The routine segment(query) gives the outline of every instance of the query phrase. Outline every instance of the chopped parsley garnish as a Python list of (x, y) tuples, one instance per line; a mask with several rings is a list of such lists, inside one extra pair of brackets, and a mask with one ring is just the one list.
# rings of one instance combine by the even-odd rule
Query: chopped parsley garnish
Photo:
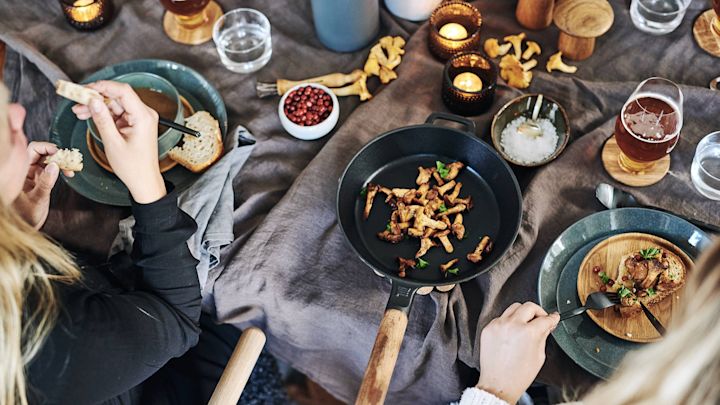
[(367, 196), (367, 186), (363, 186), (365, 187), (362, 187), (360, 192), (360, 196), (364, 198)]
[(654, 289), (654, 288), (651, 287), (646, 290), (649, 296), (653, 296), (657, 294), (656, 293)]
[(603, 284), (607, 284), (608, 283), (610, 279), (605, 272), (599, 272), (598, 275), (603, 283)]
[(442, 203), (438, 208), (441, 213), (443, 213), (447, 211), (448, 210), (444, 203)]
[(624, 286), (622, 286), (617, 292), (618, 296), (620, 296), (620, 298), (624, 298), (632, 294), (632, 291), (626, 287)]
[(441, 178), (446, 179), (449, 174), (450, 169), (448, 169), (444, 163), (440, 161), (436, 161), (436, 167), (437, 171)]
[(647, 248), (649, 249), (644, 249), (639, 252), (642, 257), (646, 260), (650, 260), (655, 258), (662, 253), (661, 249), (657, 248)]
[(459, 268), (454, 268), (446, 270), (446, 273), (451, 273), (449, 274), (457, 275), (459, 272)]
[(418, 269), (422, 269), (426, 268), (429, 264), (429, 262), (420, 258), (418, 258), (418, 261), (416, 266), (414, 266)]
[(389, 221), (386, 226), (386, 230), (387, 232), (391, 232), (392, 230), (391, 224)]

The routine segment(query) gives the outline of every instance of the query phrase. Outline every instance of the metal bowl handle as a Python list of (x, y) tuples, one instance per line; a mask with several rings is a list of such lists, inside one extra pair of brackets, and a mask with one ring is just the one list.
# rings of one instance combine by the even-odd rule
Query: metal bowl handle
[(469, 133), (474, 135), (476, 132), (476, 126), (474, 122), (466, 118), (453, 114), (441, 112), (434, 112), (429, 115), (425, 122), (428, 124), (433, 124), (440, 119), (457, 123), (462, 125), (465, 127), (465, 131)]

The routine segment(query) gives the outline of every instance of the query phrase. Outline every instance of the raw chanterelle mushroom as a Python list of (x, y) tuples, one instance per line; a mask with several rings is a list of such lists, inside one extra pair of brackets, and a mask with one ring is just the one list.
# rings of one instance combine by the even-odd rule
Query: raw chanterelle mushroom
[(566, 73), (574, 73), (578, 70), (576, 66), (570, 66), (565, 64), (562, 60), (562, 52), (558, 52), (551, 56), (548, 61), (546, 65), (546, 69), (549, 73), (554, 70), (559, 70)]
[(507, 43), (502, 45), (501, 46), (496, 38), (490, 38), (484, 42), (484, 50), (489, 57), (494, 58), (500, 56), (504, 56), (511, 49), (512, 45), (511, 43)]
[(521, 33), (516, 35), (512, 35), (504, 37), (504, 40), (512, 44), (515, 58), (519, 60), (521, 58), (522, 48), (522, 40), (525, 39), (526, 35), (525, 33)]
[(533, 41), (526, 41), (527, 46), (526, 50), (522, 53), (522, 60), (526, 60), (530, 59), (533, 55), (540, 55), (541, 53), (541, 49), (538, 43)]
[(507, 55), (502, 58), (499, 66), (501, 69), (500, 74), (501, 78), (505, 80), (509, 86), (521, 89), (528, 87), (532, 79), (532, 72), (526, 71), (525, 69), (518, 59), (513, 55)]
[(363, 73), (357, 81), (350, 85), (340, 88), (332, 89), (334, 93), (338, 96), (342, 96), (359, 95), (361, 102), (372, 98), (372, 94), (368, 91), (366, 82), (367, 78), (367, 74)]

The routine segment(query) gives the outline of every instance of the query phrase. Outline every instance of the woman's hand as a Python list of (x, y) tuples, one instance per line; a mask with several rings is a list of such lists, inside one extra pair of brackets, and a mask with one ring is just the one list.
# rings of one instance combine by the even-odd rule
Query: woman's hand
[(110, 101), (107, 106), (102, 100), (93, 99), (89, 106), (75, 105), (73, 110), (79, 119), (92, 118), (102, 139), (104, 151), (114, 172), (127, 187), (135, 201), (139, 203), (151, 203), (161, 198), (167, 193), (159, 168), (157, 140), (158, 136), (158, 114), (152, 109), (144, 104), (138, 96), (128, 84), (109, 81), (100, 81), (87, 85), (99, 92)]
[[(21, 193), (13, 203), (16, 212), (27, 222), (36, 229), (40, 229), (48, 217), (51, 192), (58, 178), (60, 170), (56, 163), (44, 164), (45, 158), (54, 154), (58, 151), (57, 146), (51, 143), (45, 142), (31, 142), (27, 148), (30, 165)], [(64, 171), (65, 176), (71, 177), (75, 174), (71, 171)]]
[(476, 387), (489, 392), (511, 404), (515, 404), (534, 380), (545, 360), (545, 348), (547, 337), (555, 328), (559, 320), (559, 315), (555, 313), (549, 315), (539, 306), (531, 302), (527, 302), (523, 304), (515, 303), (508, 307), (501, 316), (491, 321), (481, 332), (480, 361), (480, 378)]

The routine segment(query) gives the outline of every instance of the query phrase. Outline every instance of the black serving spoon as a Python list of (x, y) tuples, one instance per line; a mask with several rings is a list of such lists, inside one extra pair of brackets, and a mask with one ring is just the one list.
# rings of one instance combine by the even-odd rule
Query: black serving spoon
[(641, 204), (632, 194), (606, 183), (601, 183), (597, 185), (595, 192), (596, 197), (603, 205), (609, 209), (630, 207), (647, 208), (668, 213), (681, 218), (693, 224), (702, 229), (716, 233), (720, 233), (720, 226), (705, 222), (678, 214), (674, 212), (656, 207)]

